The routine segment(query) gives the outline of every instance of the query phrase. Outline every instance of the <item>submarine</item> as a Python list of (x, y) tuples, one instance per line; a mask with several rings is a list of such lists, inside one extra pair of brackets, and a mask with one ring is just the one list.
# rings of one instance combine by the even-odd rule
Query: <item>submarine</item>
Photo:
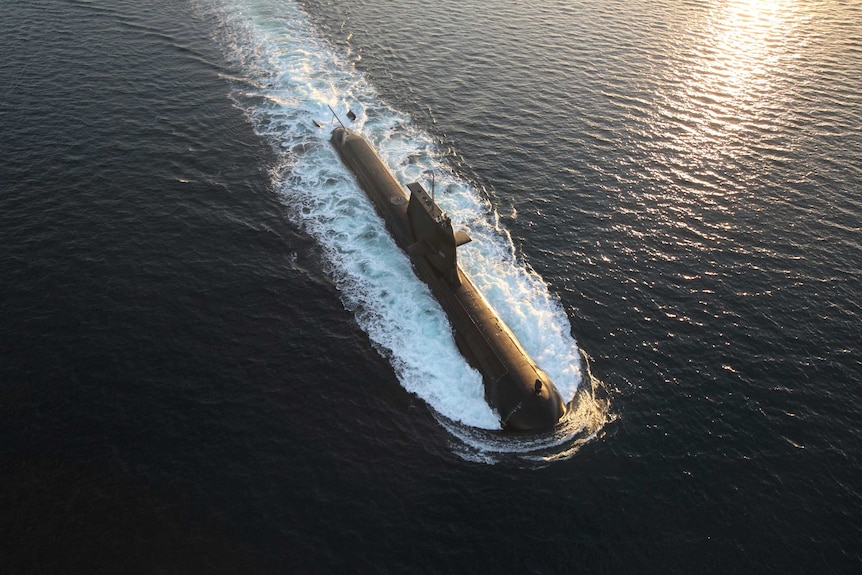
[(450, 218), (419, 183), (409, 183), (405, 190), (368, 141), (357, 132), (340, 125), (332, 131), (330, 141), (344, 163), (352, 172), (400, 248), (408, 254), (416, 275), (426, 283), (448, 317), (457, 347), (469, 364), (481, 373), (485, 390), (485, 400), (499, 415), (503, 429), (509, 431), (542, 431), (552, 429), (566, 411), (565, 404), (552, 381), (529, 356), (515, 336), (457, 263), (457, 247), (471, 241), (466, 232), (454, 230)]

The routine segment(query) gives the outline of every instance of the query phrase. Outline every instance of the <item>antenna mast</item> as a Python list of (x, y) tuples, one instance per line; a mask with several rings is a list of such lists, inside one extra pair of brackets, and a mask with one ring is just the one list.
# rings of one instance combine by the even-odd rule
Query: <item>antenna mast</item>
[(328, 103), (327, 106), (335, 118), (341, 126), (341, 127), (346, 129), (346, 126), (342, 123), (340, 119), (333, 109)]

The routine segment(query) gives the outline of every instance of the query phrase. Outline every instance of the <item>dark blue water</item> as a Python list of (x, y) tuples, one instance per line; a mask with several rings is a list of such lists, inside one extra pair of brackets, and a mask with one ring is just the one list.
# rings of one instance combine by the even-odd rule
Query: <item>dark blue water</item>
[[(860, 466), (860, 230), (862, 169), (862, 14), (857, 4), (781, 2), (595, 3), (304, 3), (268, 0), (133, 3), (38, 0), (0, 10), (0, 570), (11, 573), (152, 572), (729, 572), (855, 573), (862, 565), (862, 470)], [(460, 382), (451, 382), (462, 424), (447, 423), (446, 389), (387, 337), (426, 331), (434, 320), (413, 318), (395, 302), (374, 306), (374, 269), (352, 269), (338, 254), (378, 237), (372, 223), (353, 239), (341, 223), (363, 203), (340, 188), (336, 208), (323, 192), (350, 180), (325, 161), (329, 150), (307, 120), (330, 101), (357, 108), (370, 138), (407, 174), (412, 163), (437, 165), (453, 212), (472, 214), (466, 222), (481, 240), (467, 260), (477, 274), (498, 257), (497, 276), (481, 280), (493, 290), (520, 287), (523, 301), (551, 298), (525, 315), (542, 330), (518, 334), (553, 363), (573, 336), (589, 360), (602, 407), (594, 433), (525, 455), (523, 443), (463, 424), (483, 419)], [(312, 45), (322, 64), (303, 69), (296, 55)], [(434, 358), (428, 371), (458, 372), (458, 365)], [(398, 262), (383, 246), (373, 260)], [(582, 392), (591, 381), (572, 372)], [(425, 334), (442, 351), (446, 338)]]

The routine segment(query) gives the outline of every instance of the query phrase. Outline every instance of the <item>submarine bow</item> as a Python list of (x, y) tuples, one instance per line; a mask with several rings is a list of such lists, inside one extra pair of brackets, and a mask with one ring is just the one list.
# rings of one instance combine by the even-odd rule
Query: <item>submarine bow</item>
[(454, 231), (450, 218), (443, 212), (420, 184), (411, 183), (403, 187), (367, 140), (355, 131), (339, 126), (333, 130), (330, 141), (346, 166), (350, 169), (401, 249), (409, 255), (415, 274), (427, 284), (448, 317), (456, 344), (469, 363), (481, 373), (487, 402), (498, 414), (505, 430), (538, 431), (552, 428), (565, 412), (565, 406), (553, 382), (533, 361), (507, 326), (457, 263), (457, 247), (471, 241), (467, 233)]

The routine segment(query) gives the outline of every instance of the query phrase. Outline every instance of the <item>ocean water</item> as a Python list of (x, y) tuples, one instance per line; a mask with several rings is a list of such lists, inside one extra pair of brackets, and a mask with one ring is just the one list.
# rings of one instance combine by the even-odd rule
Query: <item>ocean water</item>
[[(41, 0), (4, 6), (0, 18), (0, 561), (3, 572), (480, 572), (745, 572), (856, 573), (862, 564), (860, 304), (862, 141), (862, 7), (857, 3), (781, 1), (624, 2), (195, 0), (151, 3)], [(438, 201), (475, 240), (460, 250), (463, 266), (572, 404), (571, 413), (553, 433), (524, 436), (505, 435), (482, 397), (481, 381), (457, 353), (443, 315), (326, 141), (334, 120), (328, 106), (344, 120), (348, 110), (401, 180), (435, 181)]]

